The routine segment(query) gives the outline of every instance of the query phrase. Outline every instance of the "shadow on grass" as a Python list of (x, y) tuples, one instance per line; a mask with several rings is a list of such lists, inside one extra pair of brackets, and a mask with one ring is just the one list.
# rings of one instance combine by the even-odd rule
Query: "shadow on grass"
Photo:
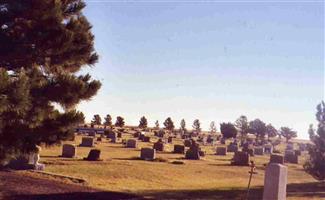
[[(153, 191), (143, 192), (144, 197), (151, 199), (204, 199), (227, 200), (246, 200), (247, 191), (246, 188), (219, 188), (221, 189), (209, 190), (173, 190)], [(312, 197), (321, 199), (325, 198), (325, 183), (317, 182), (309, 182), (311, 183), (288, 184), (287, 187), (287, 197), (294, 197), (303, 199), (307, 199)], [(250, 189), (249, 196), (248, 200), (258, 200), (262, 199), (263, 195), (263, 187), (255, 187)]]
[(52, 194), (46, 194), (26, 195), (17, 195), (9, 197), (9, 200), (83, 200), (81, 199), (90, 200), (115, 200), (122, 199), (135, 200), (142, 199), (144, 198), (134, 195), (125, 193), (113, 192), (71, 192), (73, 193)]

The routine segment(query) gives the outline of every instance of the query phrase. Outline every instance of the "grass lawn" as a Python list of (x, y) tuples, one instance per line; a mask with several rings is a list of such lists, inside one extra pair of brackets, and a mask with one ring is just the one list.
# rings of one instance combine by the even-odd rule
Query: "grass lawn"
[[(124, 148), (121, 143), (112, 144), (105, 139), (101, 142), (96, 144), (96, 148), (100, 149), (102, 161), (91, 162), (82, 160), (82, 158), (87, 156), (91, 148), (83, 147), (78, 147), (77, 153), (79, 158), (73, 159), (58, 157), (61, 153), (61, 146), (57, 146), (43, 149), (41, 153), (41, 162), (46, 163), (46, 171), (66, 175), (83, 178), (87, 180), (89, 186), (102, 189), (109, 191), (126, 192), (141, 195), (149, 198), (178, 199), (244, 199), (246, 196), (246, 188), (248, 183), (249, 173), (249, 167), (245, 167), (231, 166), (230, 163), (233, 153), (228, 153), (227, 156), (215, 156), (215, 147), (211, 146), (201, 146), (208, 153), (203, 159), (198, 161), (184, 160), (182, 154), (172, 154), (173, 144), (181, 143), (181, 140), (177, 140), (172, 144), (167, 144), (166, 152), (156, 154), (157, 157), (167, 162), (160, 162), (144, 161), (136, 159), (140, 154), (140, 148), (146, 146), (152, 146), (154, 143), (144, 143), (140, 142), (137, 149), (132, 149)], [(325, 198), (325, 185), (317, 182), (309, 175), (304, 172), (302, 165), (305, 159), (305, 155), (299, 157), (299, 164), (287, 164), (288, 168), (288, 178), (287, 199), (320, 199)], [(269, 155), (250, 157), (256, 164), (258, 173), (254, 174), (251, 185), (250, 199), (261, 199), (263, 189), (264, 173), (265, 165), (269, 159)], [(81, 137), (77, 136), (75, 142), (66, 142), (69, 143), (80, 144)], [(185, 164), (172, 164), (171, 162), (177, 160), (181, 160)]]

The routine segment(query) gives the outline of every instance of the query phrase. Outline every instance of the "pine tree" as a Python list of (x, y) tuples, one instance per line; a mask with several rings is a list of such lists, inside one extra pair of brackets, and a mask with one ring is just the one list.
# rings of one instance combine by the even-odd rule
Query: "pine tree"
[(268, 137), (268, 139), (274, 137), (276, 137), (278, 135), (278, 131), (277, 130), (272, 124), (268, 124), (266, 127), (266, 134)]
[(102, 123), (101, 124), (102, 119), (101, 119), (100, 115), (96, 114), (95, 116), (94, 114), (93, 120), (92, 118), (91, 124), (96, 125), (101, 125)]
[(235, 125), (236, 129), (237, 128), (241, 138), (241, 141), (243, 141), (246, 137), (249, 131), (249, 125), (248, 120), (246, 116), (243, 115), (241, 116), (236, 120), (234, 125)]
[[(82, 13), (85, 3), (81, 0), (63, 0), (59, 1), (47, 0), (1, 0), (0, 5), (0, 124), (0, 161), (10, 156), (35, 151), (37, 145), (45, 144), (50, 145), (55, 144), (72, 136), (74, 132), (74, 127), (84, 121), (83, 114), (73, 109), (81, 100), (88, 100), (96, 94), (101, 85), (99, 81), (92, 80), (90, 75), (76, 75), (82, 68), (94, 65), (98, 59), (93, 46), (94, 37), (91, 32), (91, 26)], [(60, 112), (54, 105), (61, 106)]]
[(213, 120), (210, 124), (210, 130), (211, 134), (217, 133), (216, 132), (217, 129), (214, 121)]
[(108, 113), (104, 119), (105, 119), (104, 125), (107, 126), (111, 127), (112, 125), (112, 118)]
[(200, 123), (199, 119), (195, 119), (192, 126), (194, 130), (198, 133), (200, 133), (201, 132)]
[(171, 118), (169, 117), (165, 120), (164, 125), (167, 130), (168, 130), (172, 131), (175, 127), (173, 122)]
[(155, 128), (158, 129), (160, 128), (159, 121), (157, 119), (155, 123)]
[(142, 128), (147, 128), (147, 123), (148, 125), (147, 119), (145, 117), (144, 115), (143, 118), (142, 116), (139, 122), (139, 126), (137, 127), (144, 129)]
[(123, 127), (125, 125), (124, 118), (120, 116), (118, 116), (116, 120), (115, 125), (117, 127)]
[(249, 132), (252, 132), (250, 133), (255, 134), (257, 139), (260, 138), (258, 139), (264, 140), (264, 139), (266, 132), (266, 124), (262, 121), (260, 119), (256, 119), (252, 121), (249, 124)]
[(224, 136), (222, 137), (227, 139), (230, 138), (236, 138), (237, 134), (237, 130), (233, 124), (231, 123), (221, 123), (220, 126), (220, 128), (221, 134)]
[(310, 139), (313, 144), (308, 150), (309, 152), (309, 157), (307, 161), (304, 165), (304, 169), (316, 179), (320, 181), (324, 181), (325, 179), (325, 105), (323, 101), (322, 103), (317, 106), (317, 109), (316, 118), (318, 122), (318, 127), (316, 133), (315, 131), (312, 126), (313, 125), (310, 126), (309, 131)]
[(182, 132), (183, 130), (183, 133), (186, 129), (186, 123), (184, 119), (182, 119), (180, 123), (180, 128)]
[(288, 144), (288, 141), (292, 138), (297, 137), (297, 132), (296, 132), (291, 129), (287, 127), (281, 127), (280, 130), (281, 137), (282, 135), (285, 139), (286, 137), (286, 141)]

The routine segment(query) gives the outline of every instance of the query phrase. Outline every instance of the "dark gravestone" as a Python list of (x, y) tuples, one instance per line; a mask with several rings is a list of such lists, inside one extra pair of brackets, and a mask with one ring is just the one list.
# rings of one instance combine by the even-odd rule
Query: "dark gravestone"
[(122, 138), (122, 132), (117, 132), (117, 136), (118, 138)]
[(227, 146), (227, 152), (237, 152), (238, 150), (238, 146), (235, 144), (231, 144)]
[(188, 150), (187, 150), (185, 155), (185, 159), (195, 160), (199, 160), (200, 158), (200, 153), (201, 149), (200, 149), (198, 144), (194, 143), (196, 142), (192, 140), (192, 144)]
[(140, 133), (138, 139), (142, 141), (144, 140), (145, 135)]
[(168, 137), (168, 143), (172, 143), (173, 139), (172, 137)]
[(264, 155), (264, 148), (262, 147), (255, 147), (254, 150), (254, 154), (257, 155)]
[(233, 165), (242, 166), (248, 166), (249, 164), (249, 154), (246, 152), (238, 151), (236, 152), (235, 153), (233, 159), (234, 160), (230, 163)]
[(184, 154), (185, 150), (185, 146), (183, 145), (174, 145), (174, 153), (177, 153)]
[(85, 160), (90, 161), (98, 161), (100, 160), (100, 156), (101, 152), (99, 149), (91, 149), (89, 153), (87, 158), (84, 158)]
[(298, 156), (294, 154), (285, 154), (284, 158), (284, 162), (288, 163), (297, 164), (298, 164)]
[(190, 147), (192, 145), (192, 141), (188, 139), (184, 140), (184, 146), (186, 147)]
[(216, 155), (226, 155), (227, 151), (227, 148), (225, 147), (217, 147), (216, 150)]
[(302, 151), (298, 150), (293, 151), (295, 152), (295, 155), (300, 156), (301, 156), (301, 152)]
[(270, 163), (273, 163), (284, 164), (284, 157), (282, 155), (276, 154), (272, 154), (270, 157)]
[(142, 160), (153, 160), (155, 159), (155, 155), (156, 151), (155, 149), (147, 148), (141, 148), (141, 152), (140, 157)]
[(94, 138), (92, 137), (82, 137), (82, 144), (81, 142), (80, 146), (87, 147), (93, 147), (94, 145)]
[(128, 139), (126, 142), (126, 147), (129, 148), (137, 148), (137, 140), (133, 139)]
[(160, 138), (155, 144), (154, 142), (153, 149), (155, 149), (157, 151), (164, 151), (164, 144)]
[(145, 142), (150, 142), (150, 137), (148, 136), (144, 136), (142, 141)]
[(135, 132), (133, 135), (134, 138), (139, 138), (139, 137), (141, 133), (139, 132)]
[(76, 146), (71, 144), (64, 144), (62, 148), (62, 157), (64, 157), (71, 158), (76, 157)]

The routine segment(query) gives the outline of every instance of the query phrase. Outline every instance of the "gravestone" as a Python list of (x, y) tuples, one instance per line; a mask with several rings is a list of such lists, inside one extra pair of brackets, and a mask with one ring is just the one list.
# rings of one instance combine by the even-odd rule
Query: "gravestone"
[(266, 144), (264, 147), (264, 153), (268, 154), (272, 154), (273, 152), (273, 146), (270, 144)]
[(303, 143), (298, 143), (299, 150), (302, 152), (306, 150), (307, 145)]
[(294, 147), (293, 143), (288, 143), (286, 147), (286, 150), (293, 150), (294, 148)]
[(140, 157), (142, 160), (154, 160), (155, 158), (155, 156), (156, 150), (151, 148), (141, 148), (141, 152)]
[(295, 155), (300, 156), (301, 156), (301, 152), (302, 151), (298, 150), (293, 151), (295, 152)]
[(254, 150), (254, 155), (264, 155), (264, 148), (262, 147), (255, 147)]
[(76, 157), (76, 146), (71, 144), (64, 144), (62, 147), (62, 157), (72, 158)]
[(196, 144), (196, 142), (192, 140), (192, 144), (188, 150), (186, 151), (185, 155), (185, 159), (195, 160), (199, 160), (200, 158), (200, 153), (201, 149), (200, 149), (198, 144)]
[(225, 147), (217, 147), (216, 150), (216, 155), (226, 155), (227, 151), (227, 148)]
[(129, 148), (137, 148), (137, 141), (134, 139), (128, 139), (126, 142), (126, 147)]
[(133, 135), (134, 138), (139, 138), (139, 137), (141, 133), (139, 132), (135, 132)]
[(185, 150), (185, 146), (183, 145), (174, 145), (174, 151), (172, 152), (177, 153), (184, 154)]
[(89, 153), (87, 158), (84, 158), (84, 160), (91, 161), (98, 161), (100, 160), (100, 156), (101, 152), (99, 149), (91, 149)]
[(246, 152), (239, 151), (235, 152), (234, 156), (232, 160), (234, 160), (230, 163), (233, 165), (242, 166), (248, 166), (249, 164), (249, 154)]
[(270, 163), (284, 164), (284, 157), (282, 155), (276, 154), (271, 154), (270, 159)]
[(142, 141), (145, 142), (150, 142), (150, 136), (144, 136)]
[(185, 140), (184, 141), (184, 146), (186, 147), (190, 147), (192, 144), (192, 140), (187, 139)]
[(227, 152), (237, 152), (238, 150), (238, 146), (235, 144), (232, 143), (228, 145), (227, 148)]
[(107, 136), (107, 138), (111, 139), (112, 140), (116, 139), (117, 137), (117, 132), (113, 131), (110, 131)]
[(275, 163), (269, 163), (267, 167), (265, 173), (264, 181), (264, 185), (263, 200), (285, 200), (286, 198), (287, 177), (287, 167), (283, 165)]
[(173, 137), (168, 137), (168, 143), (172, 143), (173, 139)]
[(122, 132), (117, 132), (117, 136), (118, 138), (122, 138)]
[(290, 154), (292, 153), (288, 154), (285, 154), (284, 158), (284, 162), (287, 163), (298, 164), (298, 156), (294, 154)]
[(94, 138), (92, 137), (82, 137), (82, 144), (81, 142), (80, 146), (87, 147), (93, 147), (94, 145)]
[(154, 142), (153, 149), (155, 149), (157, 151), (164, 151), (164, 144), (162, 140), (163, 139), (159, 139), (155, 144)]

